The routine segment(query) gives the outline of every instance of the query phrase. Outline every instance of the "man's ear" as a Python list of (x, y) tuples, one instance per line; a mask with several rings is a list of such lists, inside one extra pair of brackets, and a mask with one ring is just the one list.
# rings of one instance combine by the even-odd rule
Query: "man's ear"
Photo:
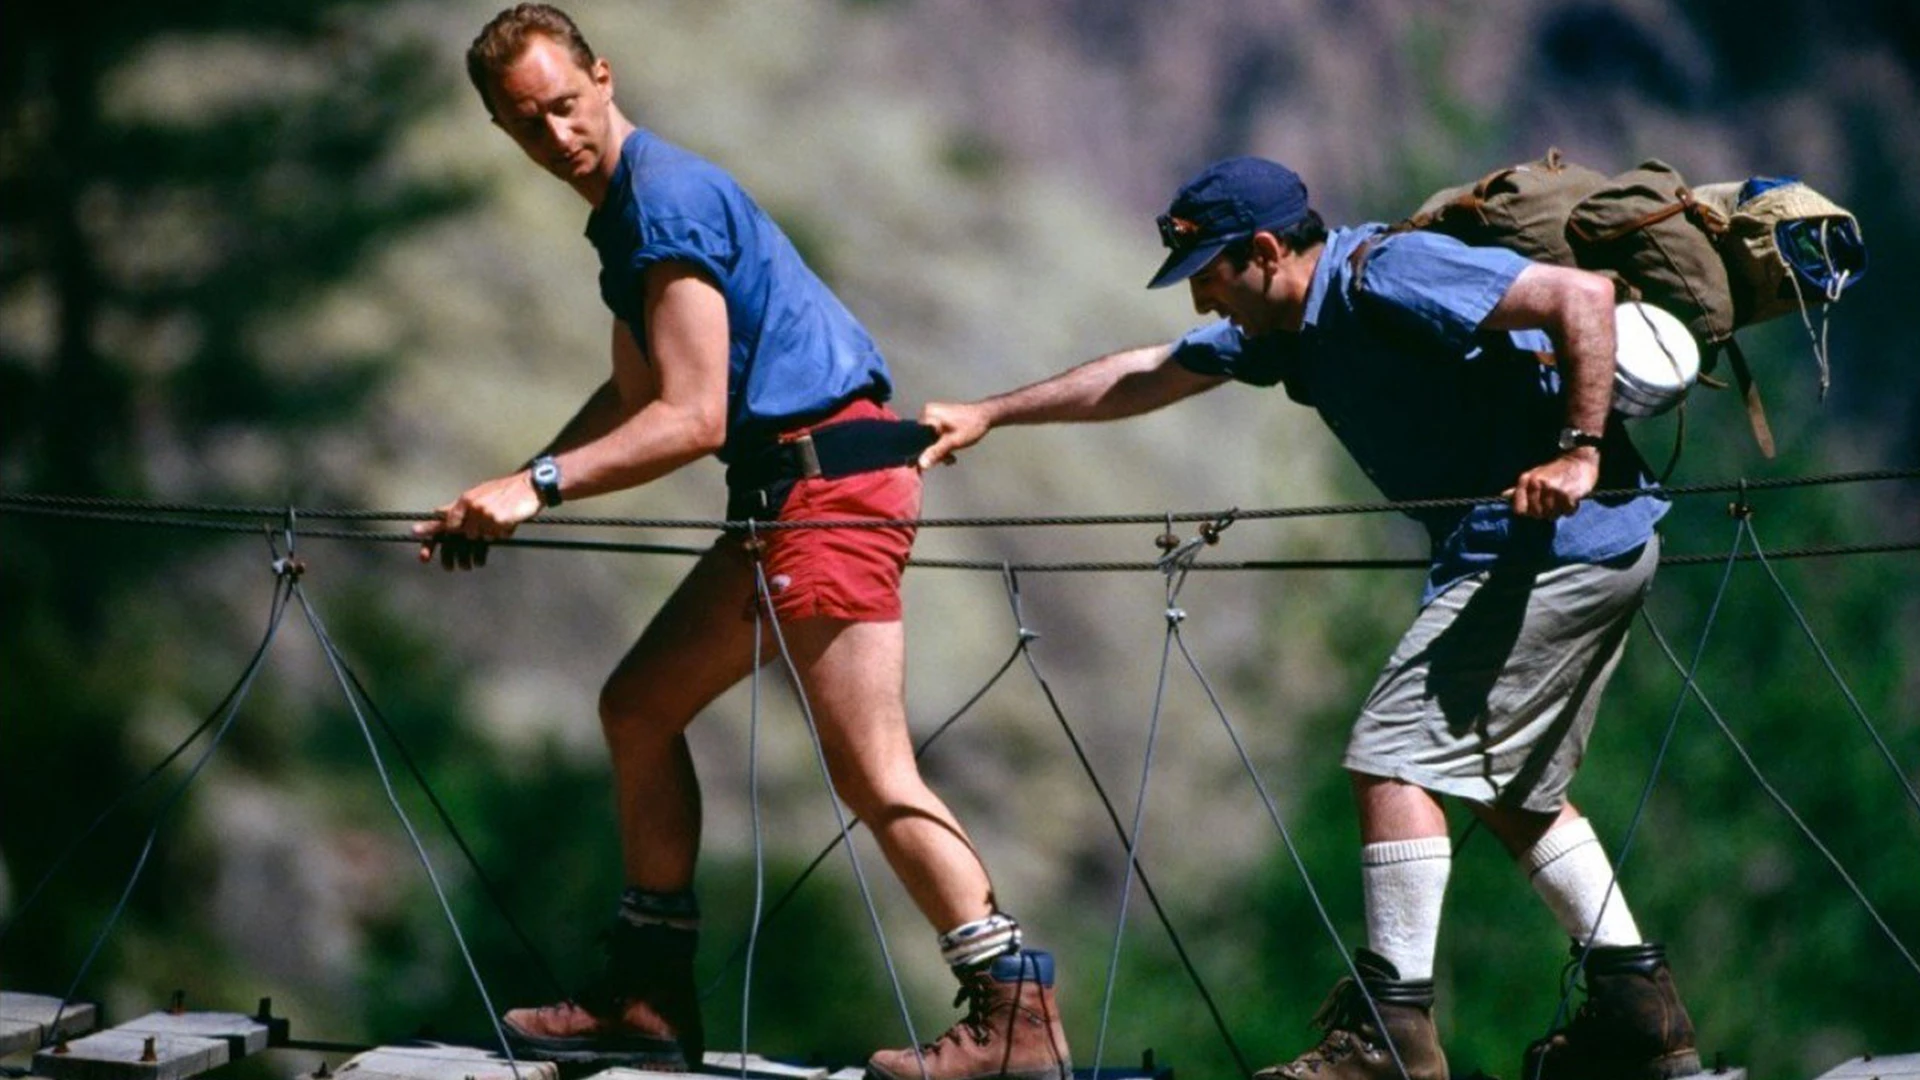
[(1264, 269), (1276, 269), (1289, 251), (1272, 232), (1263, 230), (1255, 233), (1251, 239), (1251, 249), (1250, 253), (1252, 261)]
[(603, 56), (595, 59), (589, 73), (590, 78), (593, 83), (611, 94), (613, 89), (614, 81), (612, 68), (608, 60)]

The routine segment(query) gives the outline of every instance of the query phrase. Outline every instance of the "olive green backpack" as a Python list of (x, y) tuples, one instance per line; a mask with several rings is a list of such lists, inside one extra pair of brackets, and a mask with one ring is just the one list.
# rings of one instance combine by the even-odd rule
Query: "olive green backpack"
[[(1391, 232), (1430, 228), (1474, 245), (1506, 247), (1538, 261), (1608, 273), (1622, 297), (1660, 306), (1680, 319), (1701, 345), (1703, 373), (1712, 371), (1720, 355), (1726, 355), (1762, 453), (1773, 456), (1774, 445), (1752, 371), (1734, 336), (1736, 329), (1798, 310), (1807, 324), (1821, 372), (1822, 395), (1828, 383), (1824, 328), (1824, 310), (1865, 270), (1865, 250), (1854, 216), (1798, 181), (1758, 179), (1693, 189), (1671, 165), (1653, 159), (1614, 177), (1565, 160), (1557, 148), (1539, 159), (1494, 170), (1474, 182), (1437, 191)], [(1370, 244), (1355, 253), (1356, 283), (1363, 273)], [(1821, 308), (1822, 328), (1816, 335), (1808, 311)], [(1703, 375), (1708, 386), (1725, 386)]]

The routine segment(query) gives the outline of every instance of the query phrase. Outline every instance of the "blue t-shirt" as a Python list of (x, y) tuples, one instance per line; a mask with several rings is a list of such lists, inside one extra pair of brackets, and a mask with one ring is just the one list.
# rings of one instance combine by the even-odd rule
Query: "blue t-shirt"
[(891, 378), (884, 360), (865, 329), (802, 260), (787, 237), (725, 170), (640, 128), (626, 139), (605, 200), (591, 214), (585, 232), (601, 258), (600, 290), (604, 302), (644, 345), (641, 274), (656, 262), (690, 262), (710, 275), (725, 298), (730, 332), (726, 442), (717, 456), (730, 463), (741, 450), (773, 438), (780, 431), (825, 416), (857, 396), (883, 402), (891, 396)]
[[(1378, 224), (1331, 231), (1310, 283), (1300, 332), (1279, 331), (1249, 339), (1227, 321), (1196, 328), (1176, 342), (1174, 358), (1188, 369), (1261, 386), (1283, 385), (1292, 400), (1314, 407), (1370, 478), (1390, 500), (1486, 497), (1506, 491), (1524, 471), (1554, 458), (1565, 413), (1558, 374), (1535, 355), (1552, 351), (1545, 332), (1484, 332), (1479, 326), (1529, 261), (1506, 249), (1470, 247), (1448, 236), (1420, 231), (1383, 235)], [(1574, 514), (1551, 522), (1517, 517), (1505, 503), (1411, 513), (1429, 530), (1433, 556), (1422, 604), (1455, 582), (1504, 560), (1520, 566), (1602, 562), (1640, 547), (1668, 508), (1616, 416), (1607, 424), (1598, 489), (1640, 489), (1645, 495), (1583, 500)], [(1356, 286), (1352, 254), (1371, 237), (1377, 237)]]

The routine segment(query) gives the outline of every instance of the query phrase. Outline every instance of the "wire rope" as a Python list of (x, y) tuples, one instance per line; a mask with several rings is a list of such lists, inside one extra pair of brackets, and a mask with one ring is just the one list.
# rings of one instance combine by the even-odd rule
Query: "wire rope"
[(430, 858), (409, 816), (400, 802), (368, 721), (352, 689), (357, 680), (348, 678), (345, 663), (328, 634), (318, 612), (309, 601), (296, 580), (292, 588), (310, 627), (320, 645), (327, 664), (339, 683), (367, 747), (384, 792), (407, 836), (423, 869), (482, 1003), (513, 1077), (520, 1080), (521, 1073), (504, 1028)]
[[(1898, 760), (1812, 628), (1811, 624), (1784, 585), (1759, 543), (1756, 534), (1754, 542), (1755, 554), (1812, 648), (1868, 735), (1890, 768), (1896, 780), (1916, 810), (1920, 812), (1920, 797)], [(1752, 535), (1753, 528), (1750, 520), (1747, 528)]]
[[(1690, 662), (1683, 671), (1682, 685), (1676, 697), (1610, 873), (1592, 924), (1583, 936), (1571, 970), (1583, 971), (1595, 945), (1594, 937), (1601, 918), (1618, 890), (1619, 874), (1634, 845), (1639, 827), (1666, 759), (1690, 688), (1694, 686), (1700, 664), (1737, 564), (1736, 556), (1746, 535), (1746, 512), (1743, 503), (1733, 511), (1736, 522), (1732, 544), (1725, 559), (1720, 580), (1712, 599)], [(1574, 980), (1567, 980), (1549, 1025), (1547, 1036), (1560, 1029), (1566, 1017), (1574, 987)], [(1545, 1068), (1547, 1055), (1537, 1055), (1531, 1080), (1539, 1080)]]
[[(1175, 631), (1175, 639), (1183, 656), (1227, 734), (1301, 878), (1303, 886), (1324, 929), (1335, 946), (1350, 979), (1366, 1003), (1379, 1032), (1386, 1033), (1387, 1028), (1372, 994), (1361, 977), (1313, 881), (1291, 832), (1285, 824), (1252, 759), (1210, 681), (1187, 646), (1183, 635)], [(1389, 1034), (1385, 1041), (1396, 1068), (1404, 1080), (1409, 1074), (1397, 1047)]]
[[(155, 814), (134, 866), (113, 908), (95, 938), (46, 1029), (49, 1037), (58, 1031), (60, 1020), (122, 914), (133, 891), (143, 873), (161, 827), (218, 748), (233, 724), (261, 668), (267, 649), (264, 644), (243, 675), (239, 692), (233, 696), (223, 719), (213, 732), (207, 745)], [(284, 597), (276, 600), (273, 617), (266, 635), (268, 644), (276, 636), (288, 605)], [(289, 577), (283, 574), (276, 582), (276, 590), (291, 595), (294, 587)]]
[[(240, 691), (245, 677), (244, 673), (189, 734), (137, 781), (124, 790), (96, 815), (89, 825), (65, 846), (26, 894), (9, 919), (0, 926), (0, 944), (4, 943), (11, 931), (34, 906), (39, 896), (73, 855), (91, 838), (106, 821), (135, 795), (158, 777), (212, 726)], [(242, 671), (247, 673), (262, 662), (280, 617), (285, 596), (276, 588), (273, 594), (267, 629)]]
[[(762, 554), (757, 545), (754, 551), (754, 572), (757, 600), (794, 690), (798, 705), (809, 732), (811, 745), (839, 831), (845, 833), (849, 828), (847, 816), (838, 799), (824, 747), (824, 742), (813, 714), (812, 706), (780, 625), (766, 577)], [(865, 907), (910, 1043), (923, 1076), (927, 1073), (924, 1057), (896, 965), (891, 954), (875, 903), (855, 845), (847, 844), (846, 849), (859, 893)]]
[[(1697, 684), (1692, 682), (1688, 688), (1764, 791), (1810, 843), (1827, 861), (1868, 915), (1916, 974), (1920, 976), (1920, 963), (1878, 911), (1832, 851), (1817, 836), (1779, 791), (1766, 778), (1746, 748)], [(1684, 669), (1666, 637), (1643, 609), (1642, 617), (1658, 646), (1679, 671)]]

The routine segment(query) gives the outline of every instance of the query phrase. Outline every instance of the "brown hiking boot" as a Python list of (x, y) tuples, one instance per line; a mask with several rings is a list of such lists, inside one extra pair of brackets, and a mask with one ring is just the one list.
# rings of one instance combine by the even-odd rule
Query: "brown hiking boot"
[(1002, 955), (986, 968), (964, 976), (955, 1004), (968, 1003), (968, 1014), (949, 1031), (919, 1050), (886, 1050), (874, 1054), (865, 1068), (868, 1080), (987, 1080), (994, 1077), (1015, 1080), (1071, 1080), (1071, 1063), (1055, 1000), (1053, 959), (1048, 952), (1032, 950)]
[(608, 962), (602, 974), (574, 998), (547, 1006), (513, 1009), (501, 1018), (515, 1051), (534, 1060), (593, 1063), (651, 1070), (686, 1071), (699, 1068), (704, 1050), (704, 1035), (693, 978), (692, 963), (696, 932), (656, 925), (634, 926), (620, 919), (608, 935)]
[(1338, 981), (1313, 1021), (1326, 1032), (1320, 1044), (1291, 1062), (1263, 1069), (1253, 1074), (1256, 1080), (1448, 1080), (1448, 1068), (1431, 1014), (1434, 1000), (1433, 980), (1401, 980), (1394, 965), (1364, 947), (1356, 951), (1355, 964), (1361, 982), (1348, 977)]
[[(1531, 1044), (1526, 1053), (1522, 1080), (1669, 1080), (1701, 1072), (1692, 1021), (1678, 998), (1661, 944), (1591, 948), (1582, 969), (1587, 997), (1566, 1026)], [(1578, 963), (1582, 947), (1575, 942), (1569, 974)]]

